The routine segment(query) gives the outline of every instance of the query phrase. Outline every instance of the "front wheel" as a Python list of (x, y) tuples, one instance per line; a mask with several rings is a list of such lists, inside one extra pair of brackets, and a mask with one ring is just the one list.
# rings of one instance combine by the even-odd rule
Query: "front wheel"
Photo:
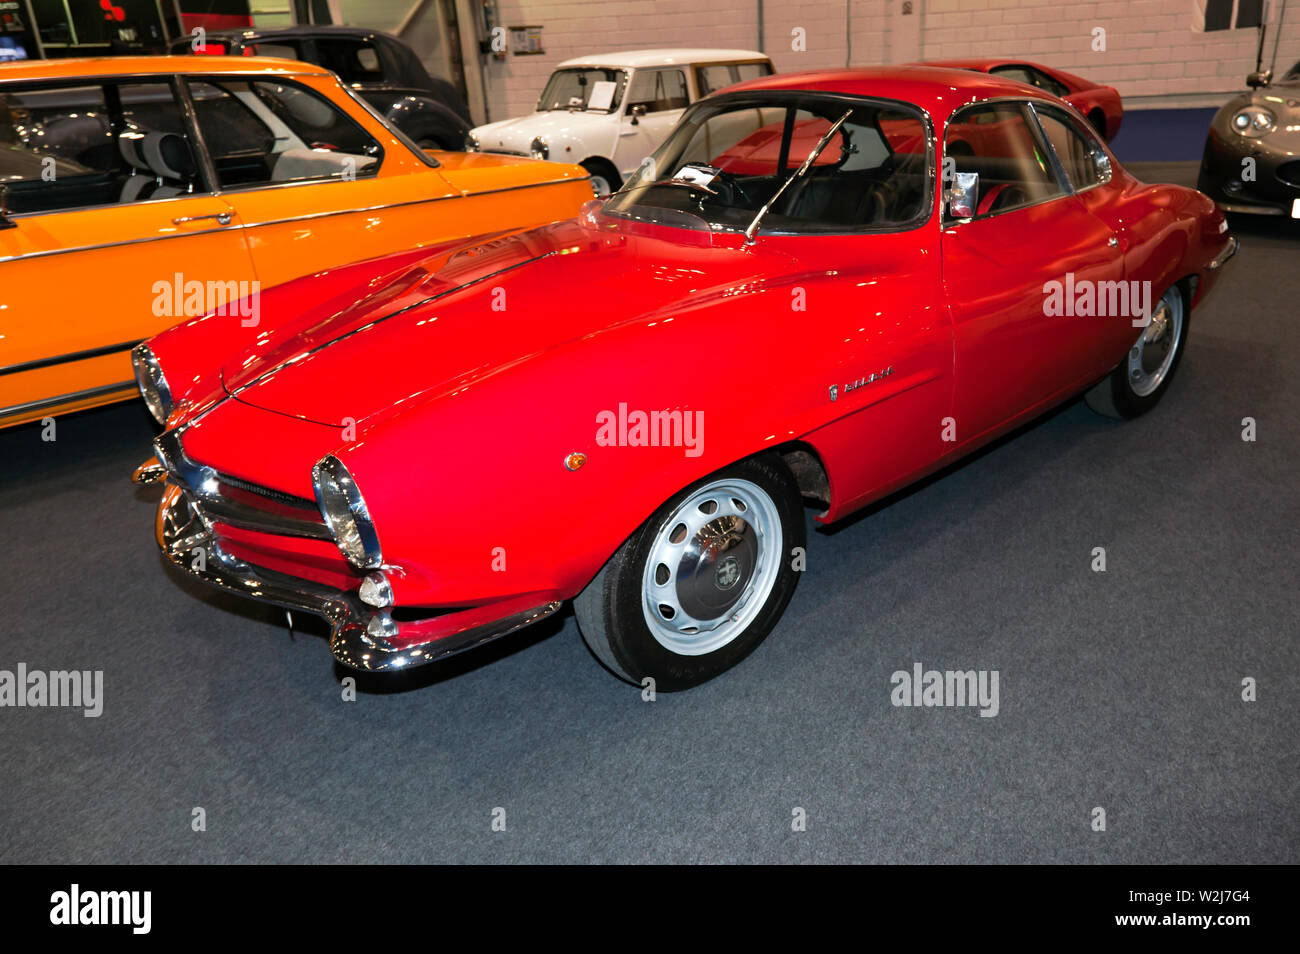
[(605, 160), (597, 158), (591, 158), (582, 162), (581, 166), (589, 173), (593, 193), (598, 196), (608, 195), (620, 188), (622, 181), (619, 174), (612, 164)]
[(1112, 372), (1085, 395), (1085, 400), (1092, 410), (1109, 417), (1129, 419), (1146, 412), (1156, 405), (1167, 390), (1180, 362), (1188, 331), (1187, 298), (1181, 285), (1176, 284), (1167, 290), (1153, 309), (1150, 322), (1140, 330), (1125, 358)]
[(793, 479), (778, 457), (746, 460), (717, 472), (675, 495), (633, 533), (574, 602), (582, 637), (600, 661), (615, 674), (640, 685), (649, 677), (657, 690), (676, 691), (699, 685), (737, 664), (763, 641), (781, 616), (797, 585), (805, 536), (801, 499)]

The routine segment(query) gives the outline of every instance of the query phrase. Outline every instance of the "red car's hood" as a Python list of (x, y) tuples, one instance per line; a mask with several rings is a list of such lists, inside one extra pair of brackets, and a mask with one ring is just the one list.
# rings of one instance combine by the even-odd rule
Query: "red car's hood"
[(441, 253), (397, 270), (357, 290), (356, 301), (319, 305), (288, 321), (278, 315), (262, 316), (268, 331), (260, 332), (253, 346), (227, 359), (221, 375), (225, 390), (241, 402), (334, 427), (359, 422), (392, 406), (453, 390), (567, 342), (633, 321), (680, 308), (684, 303), (751, 283), (756, 255), (734, 247), (692, 247), (651, 236), (599, 230), (568, 221), (449, 254)]

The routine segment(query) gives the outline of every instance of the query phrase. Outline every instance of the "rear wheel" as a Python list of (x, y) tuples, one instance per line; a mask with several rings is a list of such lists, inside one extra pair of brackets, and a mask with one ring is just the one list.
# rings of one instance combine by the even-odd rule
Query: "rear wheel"
[(581, 634), (595, 655), (614, 673), (636, 684), (652, 677), (657, 690), (674, 691), (698, 685), (733, 667), (763, 641), (782, 614), (798, 582), (792, 551), (805, 543), (801, 498), (792, 478), (778, 457), (745, 460), (700, 481), (671, 498), (626, 541), (574, 603)]
[(1123, 419), (1133, 418), (1149, 410), (1157, 404), (1167, 389), (1180, 362), (1187, 335), (1187, 297), (1181, 285), (1175, 285), (1166, 291), (1153, 309), (1150, 323), (1140, 330), (1125, 358), (1112, 372), (1084, 396), (1090, 408), (1103, 415)]

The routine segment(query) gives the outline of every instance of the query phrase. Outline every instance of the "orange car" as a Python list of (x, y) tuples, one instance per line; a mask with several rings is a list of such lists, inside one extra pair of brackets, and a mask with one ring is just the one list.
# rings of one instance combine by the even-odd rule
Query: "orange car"
[(0, 65), (0, 427), (130, 398), (137, 394), (129, 352), (136, 343), (186, 318), (224, 308), (254, 327), (259, 290), (333, 266), (414, 248), (572, 218), (593, 192), (582, 167), (496, 155), (422, 151), (388, 125), (327, 70), (302, 63), (254, 57), (224, 59), (178, 56), (40, 61)]

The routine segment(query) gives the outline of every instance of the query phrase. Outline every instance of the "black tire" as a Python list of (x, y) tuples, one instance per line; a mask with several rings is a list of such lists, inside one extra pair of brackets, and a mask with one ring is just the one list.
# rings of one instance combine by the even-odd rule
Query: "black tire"
[(1179, 282), (1167, 290), (1161, 298), (1175, 294), (1181, 303), (1180, 325), (1177, 340), (1173, 344), (1174, 352), (1168, 368), (1158, 386), (1149, 394), (1140, 394), (1135, 389), (1130, 375), (1129, 354), (1124, 358), (1112, 372), (1085, 394), (1085, 402), (1096, 413), (1116, 419), (1132, 419), (1152, 409), (1167, 391), (1181, 362), (1189, 334), (1191, 313), (1190, 297), (1184, 284)]
[[(673, 496), (630, 536), (575, 601), (575, 615), (584, 640), (599, 660), (614, 674), (639, 686), (650, 677), (657, 691), (678, 691), (697, 686), (732, 668), (754, 650), (772, 630), (791, 599), (800, 575), (792, 551), (807, 544), (801, 496), (795, 482), (780, 457), (772, 455), (742, 461), (712, 474)], [(702, 489), (730, 480), (745, 481), (766, 495), (779, 519), (782, 540), (778, 548), (769, 544), (767, 555), (776, 557), (775, 577), (764, 600), (757, 589), (751, 594), (763, 600), (752, 619), (732, 639), (714, 650), (697, 656), (674, 652), (651, 632), (642, 598), (643, 579), (653, 547), (679, 507)], [(739, 610), (739, 602), (722, 610), (721, 617)], [(756, 584), (760, 575), (752, 566), (753, 576), (745, 585)]]
[(583, 161), (579, 164), (592, 176), (594, 189), (596, 182), (603, 180), (608, 186), (608, 191), (596, 191), (598, 195), (609, 194), (618, 190), (622, 184), (622, 180), (617, 170), (611, 162), (598, 157), (593, 157)]

